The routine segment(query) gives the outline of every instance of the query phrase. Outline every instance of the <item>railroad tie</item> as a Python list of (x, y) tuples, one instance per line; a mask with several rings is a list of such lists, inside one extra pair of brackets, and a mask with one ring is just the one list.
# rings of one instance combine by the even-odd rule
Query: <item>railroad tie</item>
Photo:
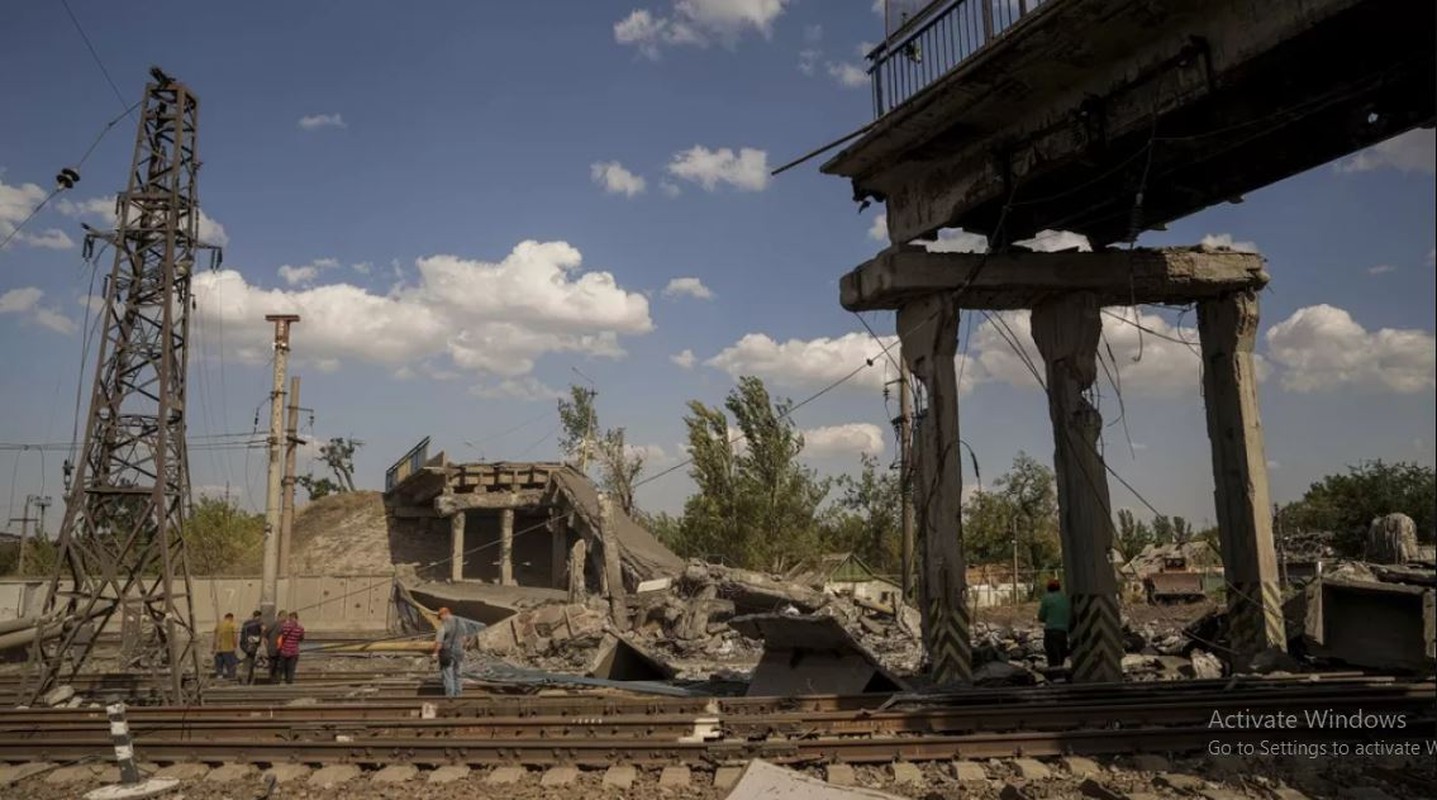
[(938, 684), (972, 684), (971, 652), (971, 612), (966, 603), (961, 602), (962, 594), (939, 592), (930, 601), (929, 621), (931, 630), (927, 636), (934, 680)]
[(1073, 681), (1079, 683), (1113, 682), (1122, 681), (1122, 659), (1123, 649), (1118, 601), (1115, 594), (1074, 594), (1073, 599), (1074, 618), (1072, 655), (1073, 663)]

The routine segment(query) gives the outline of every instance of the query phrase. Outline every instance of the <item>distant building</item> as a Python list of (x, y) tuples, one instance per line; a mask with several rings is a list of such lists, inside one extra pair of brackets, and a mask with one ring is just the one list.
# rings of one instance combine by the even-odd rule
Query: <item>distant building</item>
[(801, 562), (785, 576), (788, 580), (815, 588), (836, 595), (845, 595), (892, 607), (901, 596), (901, 586), (888, 578), (877, 573), (853, 553), (832, 553), (814, 557)]

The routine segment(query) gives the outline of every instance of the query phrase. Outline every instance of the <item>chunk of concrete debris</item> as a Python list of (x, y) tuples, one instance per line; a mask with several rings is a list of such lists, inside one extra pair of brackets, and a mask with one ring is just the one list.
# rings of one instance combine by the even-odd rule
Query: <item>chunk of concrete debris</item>
[(46, 706), (53, 707), (70, 700), (76, 696), (76, 690), (71, 686), (67, 684), (55, 688), (46, 693), (41, 699), (41, 703)]
[(359, 777), (361, 770), (357, 765), (349, 764), (333, 764), (321, 768), (313, 773), (306, 782), (308, 786), (326, 789), (345, 784)]
[(1178, 773), (1162, 772), (1154, 776), (1153, 783), (1158, 786), (1170, 788), (1180, 792), (1195, 792), (1207, 786), (1207, 782), (1195, 776)]
[(427, 783), (439, 785), (453, 783), (467, 778), (471, 770), (467, 765), (444, 765), (430, 772), (425, 779)]
[(576, 782), (579, 776), (579, 771), (577, 767), (565, 765), (552, 767), (545, 771), (540, 780), (540, 785), (546, 787), (568, 786)]
[(1018, 664), (1008, 661), (994, 661), (983, 665), (973, 672), (972, 680), (974, 685), (982, 687), (1001, 686), (1030, 686), (1037, 683), (1037, 676), (1030, 670)]
[(1010, 783), (1006, 783), (1000, 791), (999, 796), (1000, 800), (1034, 800), (1034, 796), (1027, 791), (1025, 787), (1019, 784)]
[(49, 773), (44, 779), (46, 783), (64, 785), (80, 783), (93, 782), (98, 780), (100, 766), (92, 763), (60, 767)]
[(1204, 650), (1196, 649), (1191, 652), (1189, 657), (1192, 671), (1192, 676), (1197, 679), (1217, 679), (1223, 677), (1223, 665), (1221, 660), (1214, 655)]
[(681, 765), (671, 765), (663, 768), (660, 774), (658, 785), (662, 788), (687, 788), (691, 782), (691, 771), (689, 767)]
[(230, 783), (249, 779), (258, 775), (258, 771), (253, 764), (228, 763), (211, 770), (204, 780), (209, 783)]
[(1012, 763), (1017, 774), (1026, 781), (1041, 781), (1049, 779), (1052, 774), (1048, 766), (1032, 758), (1016, 758)]
[(206, 777), (210, 770), (207, 765), (199, 763), (176, 763), (162, 768), (155, 773), (155, 777), (174, 778), (181, 780), (197, 780)]
[(496, 768), (486, 776), (485, 783), (492, 785), (508, 785), (520, 783), (526, 776), (528, 772), (524, 766), (502, 766)]
[(961, 783), (986, 783), (988, 779), (987, 774), (980, 763), (969, 761), (956, 761), (952, 763), (953, 777)]
[(714, 774), (713, 785), (716, 790), (724, 790), (731, 789), (741, 779), (744, 769), (742, 765), (727, 765), (718, 767)]
[(871, 789), (841, 786), (774, 765), (760, 759), (754, 759), (746, 768), (738, 783), (725, 800), (772, 800), (779, 797), (785, 800), (900, 800), (899, 796)]
[(902, 691), (907, 688), (903, 682), (881, 665), (875, 655), (855, 639), (835, 617), (811, 615), (754, 614), (732, 618), (730, 625), (743, 636), (765, 641), (764, 655), (755, 669), (747, 692), (749, 696), (783, 696), (825, 694), (848, 695), (864, 693)]
[(56, 765), (50, 762), (36, 762), (9, 766), (0, 766), (0, 787), (8, 786), (55, 768)]
[(391, 764), (380, 769), (371, 776), (371, 783), (390, 784), (404, 783), (414, 779), (418, 773), (418, 768), (411, 764)]
[(608, 768), (605, 773), (602, 780), (603, 785), (616, 787), (622, 789), (630, 789), (637, 778), (637, 769), (631, 765), (616, 765)]
[(277, 763), (273, 765), (265, 772), (265, 776), (273, 776), (277, 783), (282, 784), (298, 780), (310, 774), (310, 767), (300, 764)]
[(890, 772), (893, 782), (900, 785), (919, 786), (923, 785), (925, 781), (923, 774), (917, 765), (910, 762), (896, 762), (890, 765)]
[(855, 771), (851, 765), (843, 763), (826, 764), (825, 771), (825, 777), (827, 782), (836, 786), (857, 786), (857, 781)]
[(1076, 756), (1067, 756), (1062, 758), (1062, 763), (1066, 771), (1075, 777), (1084, 778), (1100, 775), (1102, 771), (1100, 766), (1094, 761), (1088, 758)]

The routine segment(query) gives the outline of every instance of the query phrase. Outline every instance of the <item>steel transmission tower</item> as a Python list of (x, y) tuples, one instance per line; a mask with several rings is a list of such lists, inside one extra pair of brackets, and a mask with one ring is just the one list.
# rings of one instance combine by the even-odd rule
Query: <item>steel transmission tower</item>
[(58, 560), (32, 656), (38, 667), (37, 696), (80, 671), (102, 630), (119, 613), (125, 668), (159, 676), (169, 703), (197, 701), (198, 667), (189, 575), (181, 529), (189, 510), (190, 490), (185, 436), (187, 342), (192, 273), (197, 252), (207, 247), (198, 240), (199, 209), (196, 198), (198, 100), (186, 86), (152, 67), (153, 82), (147, 85), (127, 187), (117, 198), (117, 230), (110, 232), (87, 231), (86, 253), (97, 238), (110, 244), (116, 252), (104, 295), (102, 331), (82, 454), (71, 487), (58, 540)]

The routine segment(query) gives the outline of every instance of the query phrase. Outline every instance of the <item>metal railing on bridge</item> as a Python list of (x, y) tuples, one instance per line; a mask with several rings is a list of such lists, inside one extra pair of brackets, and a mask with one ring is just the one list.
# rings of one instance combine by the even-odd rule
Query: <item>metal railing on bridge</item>
[(875, 108), (875, 118), (881, 117), (906, 102), (1004, 34), (1020, 19), (1057, 0), (936, 0), (911, 13), (903, 13), (897, 20), (891, 19), (900, 6), (915, 4), (910, 0), (888, 0), (888, 16), (893, 27), (884, 41), (867, 55)]

